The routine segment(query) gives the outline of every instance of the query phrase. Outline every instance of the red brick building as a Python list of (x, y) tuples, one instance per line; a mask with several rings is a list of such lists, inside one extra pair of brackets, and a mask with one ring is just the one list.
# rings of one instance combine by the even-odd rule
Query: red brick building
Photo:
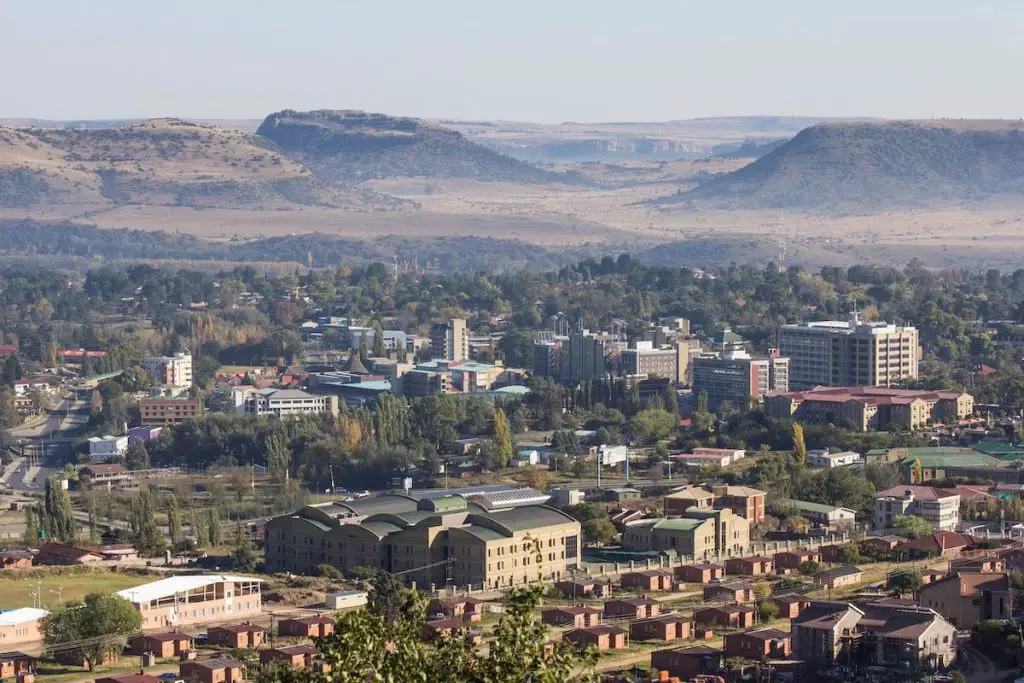
[(279, 634), (283, 636), (289, 636), (309, 638), (318, 637), (324, 637), (334, 632), (334, 621), (331, 617), (324, 615), (313, 616), (291, 619), (282, 619), (279, 623)]
[(681, 582), (707, 584), (713, 581), (722, 579), (724, 575), (724, 567), (715, 564), (703, 563), (704, 564), (687, 565), (675, 568), (674, 573), (677, 580)]
[(239, 683), (245, 680), (243, 663), (233, 658), (222, 657), (208, 660), (182, 662), (179, 667), (179, 675), (182, 680), (189, 681), (195, 681), (199, 683)]
[(620, 584), (623, 589), (640, 589), (646, 591), (671, 591), (673, 588), (673, 576), (672, 572), (661, 570), (646, 570), (623, 574), (620, 579)]
[(208, 644), (216, 645), (233, 649), (255, 649), (263, 645), (266, 640), (268, 631), (265, 627), (248, 623), (215, 626), (208, 629)]
[(724, 662), (723, 650), (700, 645), (695, 646), (681, 647), (654, 651), (651, 656), (651, 667), (658, 670), (667, 672), (669, 676), (674, 676), (686, 681), (692, 680), (701, 675), (712, 674), (722, 671)]
[(600, 651), (623, 649), (628, 648), (628, 635), (626, 631), (616, 627), (603, 625), (572, 630), (564, 635), (563, 640), (581, 648), (595, 648)]
[(740, 657), (758, 661), (766, 659), (787, 659), (792, 653), (790, 633), (772, 628), (763, 628), (758, 630), (726, 634), (724, 638), (724, 652), (727, 657)]
[(807, 549), (781, 551), (774, 555), (774, 566), (778, 569), (798, 570), (800, 566), (806, 562), (813, 562), (820, 563), (822, 559), (819, 551)]
[(542, 610), (541, 614), (543, 623), (555, 626), (572, 626), (576, 628), (582, 628), (599, 625), (600, 621), (600, 611), (592, 607), (586, 606), (571, 606), (567, 607), (553, 607)]
[(664, 614), (649, 619), (632, 622), (629, 627), (631, 639), (636, 641), (653, 640), (667, 641), (688, 639), (691, 634), (691, 624), (679, 614)]
[(729, 602), (742, 603), (752, 602), (756, 598), (752, 583), (744, 581), (733, 582), (717, 584), (710, 584), (703, 587), (703, 596), (706, 601), (724, 600)]
[(646, 597), (607, 600), (604, 604), (604, 618), (625, 617), (632, 619), (644, 619), (656, 616), (660, 613), (660, 602)]
[(725, 573), (728, 575), (751, 576), (760, 576), (772, 574), (774, 570), (774, 563), (773, 559), (765, 556), (753, 556), (741, 558), (730, 558), (725, 561)]
[(151, 653), (160, 658), (166, 658), (177, 657), (193, 649), (193, 637), (186, 633), (178, 631), (167, 631), (142, 635), (132, 638), (129, 642), (135, 654)]
[(310, 645), (294, 645), (262, 650), (260, 654), (261, 665), (279, 661), (294, 669), (306, 669), (311, 668), (318, 655), (317, 649)]
[(753, 626), (755, 613), (753, 608), (740, 605), (728, 605), (704, 608), (695, 611), (693, 616), (695, 624), (711, 624), (726, 628), (749, 628)]
[(796, 594), (790, 595), (782, 595), (770, 598), (771, 600), (779, 609), (779, 616), (783, 618), (793, 619), (799, 616), (800, 612), (810, 604), (809, 599), (804, 596)]

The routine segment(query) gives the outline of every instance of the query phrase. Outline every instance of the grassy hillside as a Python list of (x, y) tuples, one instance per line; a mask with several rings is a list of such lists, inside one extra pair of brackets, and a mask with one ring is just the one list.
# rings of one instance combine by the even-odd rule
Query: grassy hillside
[(1005, 121), (891, 122), (828, 123), (808, 128), (783, 145), (745, 167), (712, 179), (695, 189), (653, 202), (665, 206), (691, 203), (696, 206), (710, 204), (734, 208), (797, 208), (834, 211), (924, 207), (996, 198), (1017, 199), (1024, 197), (1024, 123)]
[(321, 175), (339, 180), (354, 181), (399, 177), (468, 178), (480, 180), (534, 183), (551, 182), (578, 183), (580, 177), (546, 171), (469, 141), (458, 132), (417, 119), (356, 111), (319, 110), (308, 112), (286, 110), (268, 116), (258, 130), (258, 134), (275, 143), (280, 149), (305, 163)]
[(122, 128), (79, 130), (0, 128), (0, 207), (28, 207), (68, 203), (89, 211), (132, 204), (205, 208), (237, 207), (264, 210), (282, 209), (298, 205), (314, 205), (356, 210), (398, 209), (410, 203), (316, 177), (306, 167), (275, 150), (263, 138), (233, 130), (208, 127), (175, 120), (153, 120)]

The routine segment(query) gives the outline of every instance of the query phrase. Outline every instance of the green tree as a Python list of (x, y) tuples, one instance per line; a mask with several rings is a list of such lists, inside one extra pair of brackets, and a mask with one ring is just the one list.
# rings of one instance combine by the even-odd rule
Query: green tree
[(222, 533), (219, 510), (216, 508), (209, 508), (207, 514), (207, 525), (209, 541), (210, 545), (215, 547), (220, 545), (222, 538)]
[(385, 356), (384, 335), (381, 325), (378, 321), (374, 321), (372, 328), (374, 338), (372, 348), (372, 355), (379, 358)]
[(770, 600), (762, 600), (758, 605), (757, 610), (760, 621), (764, 623), (770, 622), (778, 618), (780, 611), (779, 606), (774, 602)]
[(859, 547), (857, 544), (851, 543), (840, 547), (837, 553), (837, 558), (840, 563), (845, 564), (855, 564), (861, 561), (861, 555)]
[(899, 595), (914, 594), (922, 585), (922, 579), (920, 573), (915, 569), (899, 569), (888, 576), (888, 587)]
[(89, 493), (86, 498), (86, 504), (88, 517), (89, 537), (89, 543), (93, 545), (99, 545), (101, 541), (101, 534), (99, 520), (99, 513), (95, 494)]
[(164, 551), (166, 546), (163, 536), (158, 527), (155, 520), (152, 495), (148, 486), (142, 486), (133, 502), (131, 524), (133, 531), (133, 544), (140, 555), (144, 557), (155, 557)]
[(600, 544), (604, 545), (614, 542), (617, 537), (617, 531), (612, 522), (606, 519), (591, 519), (582, 523), (583, 538), (586, 543)]
[(926, 520), (918, 516), (912, 515), (898, 515), (893, 518), (892, 524), (892, 528), (898, 532), (904, 534), (913, 539), (917, 539), (930, 534), (934, 531), (930, 523)]
[(796, 461), (802, 466), (806, 464), (807, 451), (803, 427), (798, 423), (794, 423), (792, 431), (793, 450)]
[(287, 477), (291, 464), (291, 451), (282, 435), (276, 434), (267, 439), (266, 444), (266, 466), (274, 475)]
[(256, 562), (256, 555), (252, 545), (251, 541), (240, 524), (236, 526), (234, 547), (231, 555), (233, 569), (244, 572), (251, 572), (255, 570)]
[(812, 576), (820, 571), (821, 571), (821, 566), (817, 561), (809, 560), (800, 564), (798, 568), (799, 573), (804, 576)]
[(85, 596), (84, 600), (67, 603), (52, 611), (43, 621), (44, 642), (48, 645), (64, 645), (71, 642), (83, 642), (88, 643), (73, 651), (82, 656), (91, 672), (106, 653), (115, 654), (120, 653), (126, 645), (128, 636), (141, 628), (141, 615), (129, 601), (117, 595), (98, 593), (90, 593)]
[(359, 360), (364, 364), (366, 363), (369, 357), (369, 351), (367, 335), (361, 333), (358, 348)]
[(372, 600), (367, 609), (351, 611), (339, 617), (332, 635), (316, 640), (321, 662), (329, 666), (329, 673), (296, 671), (287, 667), (264, 669), (257, 678), (258, 683), (342, 683), (426, 681), (480, 683), (586, 683), (597, 680), (592, 672), (595, 659), (590, 653), (580, 655), (567, 643), (549, 647), (549, 629), (535, 617), (541, 594), (535, 589), (515, 589), (505, 599), (504, 612), (495, 629), (495, 636), (486, 653), (478, 652), (463, 630), (425, 643), (421, 634), (426, 615), (425, 599), (415, 592), (402, 590), (395, 594), (395, 603), (386, 611), (379, 610)]
[(129, 445), (125, 455), (125, 466), (130, 470), (138, 470), (149, 469), (151, 466), (151, 462), (147, 447), (143, 441), (139, 440)]
[(181, 539), (181, 517), (177, 497), (175, 494), (171, 493), (168, 502), (168, 509), (167, 513), (168, 519), (169, 534), (172, 545), (177, 544)]
[(70, 497), (61, 480), (55, 476), (50, 476), (46, 482), (44, 492), (43, 515), (43, 525), (47, 538), (66, 544), (72, 543), (76, 540), (77, 526), (73, 516), (73, 509)]
[(493, 438), (496, 450), (495, 456), (498, 466), (503, 468), (508, 466), (512, 459), (514, 454), (514, 445), (510, 427), (506, 414), (500, 407), (494, 411), (493, 424), (493, 430), (494, 434)]
[(676, 416), (663, 408), (651, 408), (638, 412), (630, 422), (630, 430), (635, 440), (640, 443), (646, 443), (667, 438), (676, 425)]
[(709, 399), (708, 394), (706, 390), (701, 390), (697, 397), (696, 412), (707, 413), (709, 412)]
[(863, 477), (874, 485), (875, 490), (882, 491), (894, 487), (900, 483), (900, 474), (898, 468), (892, 464), (886, 463), (872, 463), (865, 466), (862, 473)]
[(194, 509), (189, 511), (189, 525), (193, 536), (195, 537), (197, 546), (202, 547), (207, 547), (210, 543), (208, 527), (206, 523), (206, 516), (200, 513), (198, 515)]
[(35, 545), (39, 543), (39, 531), (34, 506), (29, 506), (25, 512), (25, 531), (23, 537), (23, 542), (27, 545)]

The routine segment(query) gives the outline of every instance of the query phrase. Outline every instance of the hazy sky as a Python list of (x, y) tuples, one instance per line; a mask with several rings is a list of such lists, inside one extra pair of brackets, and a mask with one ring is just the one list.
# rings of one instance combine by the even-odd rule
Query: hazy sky
[(1017, 0), (297, 0), (266, 2), (259, 0), (0, 0), (0, 117), (92, 118), (169, 116), (257, 118), (279, 109), (354, 108), (417, 116), (557, 121), (663, 120), (707, 116), (755, 114), (915, 117), (1024, 117), (1024, 2)]

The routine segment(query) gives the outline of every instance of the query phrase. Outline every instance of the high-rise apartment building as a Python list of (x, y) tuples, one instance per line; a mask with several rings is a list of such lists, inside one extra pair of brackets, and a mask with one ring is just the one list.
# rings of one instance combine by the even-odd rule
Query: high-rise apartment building
[(430, 336), (431, 340), (431, 352), (433, 360), (469, 360), (469, 338), (465, 319), (456, 318), (444, 323), (437, 323), (431, 326)]
[(694, 358), (692, 368), (692, 387), (695, 394), (707, 392), (709, 409), (717, 410), (725, 401), (740, 409), (747, 406), (751, 399), (762, 400), (769, 391), (788, 391), (789, 359), (775, 355), (766, 359), (753, 359), (746, 352), (735, 350), (720, 357), (706, 356)]
[(533, 375), (558, 380), (560, 367), (561, 347), (566, 338), (555, 336), (553, 332), (548, 331), (540, 333), (534, 340), (532, 370)]
[(161, 385), (169, 385), (178, 387), (191, 388), (193, 380), (193, 363), (191, 354), (180, 352), (173, 356), (151, 357), (144, 358), (140, 361), (140, 365), (152, 381)]
[(560, 376), (562, 382), (573, 385), (603, 376), (608, 371), (606, 360), (608, 345), (615, 340), (612, 334), (593, 334), (588, 330), (581, 327), (570, 334), (568, 342), (562, 346), (562, 354)]
[(790, 385), (795, 389), (808, 389), (817, 386), (890, 386), (918, 377), (919, 345), (917, 328), (882, 322), (867, 323), (861, 321), (855, 311), (848, 321), (829, 321), (784, 325), (777, 331), (778, 348), (781, 355), (790, 358)]

